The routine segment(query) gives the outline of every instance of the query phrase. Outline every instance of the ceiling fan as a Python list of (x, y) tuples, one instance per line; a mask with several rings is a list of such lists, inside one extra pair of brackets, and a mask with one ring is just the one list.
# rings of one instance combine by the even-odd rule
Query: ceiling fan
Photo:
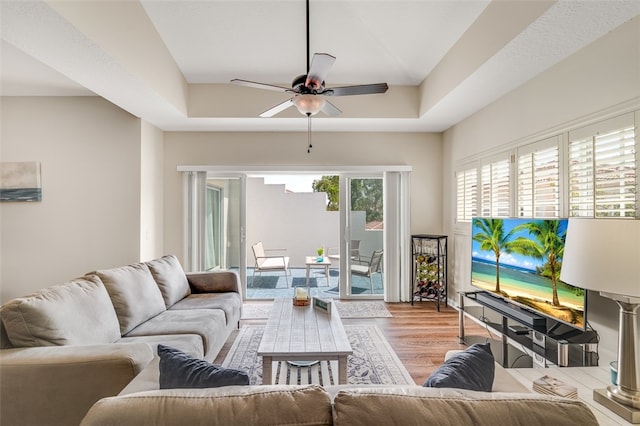
[(330, 96), (346, 96), (385, 93), (388, 89), (387, 83), (367, 84), (326, 88), (324, 79), (330, 70), (336, 58), (328, 53), (316, 53), (310, 62), (309, 57), (309, 0), (306, 0), (306, 23), (307, 73), (296, 77), (293, 81), (291, 88), (239, 79), (233, 79), (230, 83), (255, 88), (290, 93), (294, 96), (260, 114), (260, 117), (271, 117), (292, 106), (296, 106), (300, 113), (309, 117), (321, 111), (330, 116), (339, 116), (342, 111), (324, 98)]

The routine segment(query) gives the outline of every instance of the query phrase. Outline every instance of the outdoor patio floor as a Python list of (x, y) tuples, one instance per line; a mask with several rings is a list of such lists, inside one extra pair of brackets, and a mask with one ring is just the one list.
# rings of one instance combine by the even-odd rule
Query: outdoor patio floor
[[(247, 268), (247, 299), (269, 299), (292, 296), (294, 292), (293, 287), (306, 287), (306, 268), (289, 268), (288, 285), (285, 277), (285, 273), (281, 271), (256, 273), (253, 277), (253, 268)], [(329, 268), (329, 285), (323, 268), (311, 268), (309, 278), (310, 297), (339, 298), (339, 269)], [(369, 278), (360, 276), (352, 276), (352, 295), (371, 295), (371, 287)], [(374, 295), (383, 295), (382, 281), (380, 272), (372, 276), (373, 284)]]

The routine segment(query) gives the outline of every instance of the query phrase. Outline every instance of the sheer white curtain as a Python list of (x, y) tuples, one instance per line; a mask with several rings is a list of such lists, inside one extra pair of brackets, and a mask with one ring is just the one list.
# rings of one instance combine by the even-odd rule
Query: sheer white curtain
[(186, 171), (184, 174), (184, 189), (185, 198), (184, 202), (185, 226), (185, 238), (184, 242), (185, 252), (185, 263), (184, 267), (187, 272), (200, 271), (204, 268), (205, 237), (206, 215), (206, 193), (207, 171)]
[(409, 247), (410, 227), (410, 171), (386, 171), (384, 175), (384, 199), (385, 253), (385, 262), (384, 266), (385, 284), (384, 301), (389, 302), (411, 301), (411, 276)]

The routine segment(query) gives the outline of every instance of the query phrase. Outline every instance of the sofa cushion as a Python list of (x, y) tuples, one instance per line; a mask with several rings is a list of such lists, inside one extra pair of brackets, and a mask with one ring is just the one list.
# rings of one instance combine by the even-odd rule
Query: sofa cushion
[(235, 386), (207, 389), (182, 389), (150, 391), (127, 395), (102, 399), (93, 406), (82, 421), (81, 426), (104, 425), (132, 426), (179, 425), (199, 426), (212, 425), (242, 425), (263, 426), (286, 425), (324, 426), (332, 425), (331, 402), (327, 393), (319, 385), (264, 385), (262, 386)]
[(120, 325), (121, 334), (124, 335), (140, 324), (157, 315), (166, 309), (162, 295), (146, 264), (136, 264), (122, 267), (96, 271), (95, 274), (99, 276), (108, 292), (116, 312)]
[(46, 288), (30, 295), (11, 300), (2, 307), (1, 316), (8, 337), (13, 346), (20, 347), (85, 344), (113, 343), (121, 337), (115, 310), (105, 288), (97, 276), (87, 276), (59, 285)]
[(424, 384), (425, 387), (434, 387), (457, 388), (480, 391), (491, 392), (495, 373), (495, 361), (488, 342), (484, 344), (475, 344), (448, 359), (435, 371), (428, 377)]
[(190, 287), (187, 278), (183, 269), (177, 258), (171, 254), (145, 263), (150, 271), (160, 290), (166, 306), (168, 308), (191, 293)]
[(225, 368), (221, 366), (212, 364), (206, 361), (192, 357), (177, 349), (163, 345), (158, 345), (157, 353), (160, 358), (159, 369), (159, 383), (160, 389), (195, 388), (209, 388), (231, 386), (249, 385), (249, 375), (244, 371)]
[(216, 309), (203, 309), (201, 310), (168, 310), (145, 322), (129, 332), (126, 336), (155, 336), (173, 334), (195, 334), (199, 335), (203, 342), (204, 350), (204, 359), (212, 362), (224, 344), (229, 334), (228, 334), (223, 311)]
[[(204, 357), (204, 350), (202, 338), (196, 334), (168, 334), (164, 335), (134, 336), (122, 337), (117, 343), (144, 343), (151, 347), (154, 354), (157, 354), (157, 346), (160, 344), (178, 349), (194, 357), (201, 359)], [(143, 389), (147, 391), (152, 389)]]
[(239, 293), (230, 292), (228, 293), (212, 293), (192, 294), (171, 306), (171, 310), (213, 309), (220, 309), (225, 313), (226, 325), (233, 323), (235, 325), (239, 321), (242, 309), (242, 299)]
[(584, 426), (596, 426), (598, 422), (589, 408), (582, 401), (559, 398), (538, 394), (491, 393), (445, 388), (426, 388), (418, 386), (408, 386), (403, 388), (365, 387), (340, 391), (334, 398), (334, 426), (365, 426), (383, 424), (430, 426), (428, 425), (472, 425), (476, 426), (513, 425), (560, 425), (569, 423)]

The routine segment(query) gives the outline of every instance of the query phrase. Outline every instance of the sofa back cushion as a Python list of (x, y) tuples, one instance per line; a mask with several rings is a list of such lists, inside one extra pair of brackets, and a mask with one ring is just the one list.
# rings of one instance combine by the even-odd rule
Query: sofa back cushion
[(106, 270), (99, 270), (95, 272), (103, 282), (111, 299), (120, 324), (120, 333), (124, 335), (140, 324), (165, 311), (166, 309), (162, 295), (149, 269), (144, 263), (140, 263)]
[(95, 276), (87, 276), (59, 285), (46, 288), (30, 295), (12, 300), (3, 306), (1, 312), (2, 321), (11, 344), (16, 347), (26, 347), (60, 345), (113, 343), (121, 337), (117, 317), (108, 294), (99, 278)]
[(0, 349), (7, 349), (12, 348), (14, 347), (9, 339), (5, 326), (1, 319), (0, 320)]
[(416, 386), (399, 388), (365, 388), (342, 390), (334, 397), (334, 426), (368, 426), (374, 424), (394, 424), (427, 426), (447, 424), (458, 425), (490, 426), (506, 424), (533, 425), (555, 425), (566, 424), (569, 418), (572, 424), (584, 426), (596, 426), (598, 422), (589, 408), (582, 401), (557, 398), (539, 394), (530, 394), (482, 392), (448, 388), (425, 388)]
[(166, 307), (168, 308), (192, 293), (185, 273), (177, 258), (173, 255), (168, 255), (145, 263), (150, 269), (152, 275), (158, 286), (162, 295)]
[(216, 425), (246, 425), (261, 426), (284, 425), (326, 426), (332, 424), (331, 402), (328, 393), (318, 385), (265, 385), (263, 386), (235, 386), (201, 389), (180, 389), (149, 391), (115, 397), (103, 398), (92, 407), (82, 421), (81, 426), (113, 425), (126, 426), (185, 425), (195, 426)]

